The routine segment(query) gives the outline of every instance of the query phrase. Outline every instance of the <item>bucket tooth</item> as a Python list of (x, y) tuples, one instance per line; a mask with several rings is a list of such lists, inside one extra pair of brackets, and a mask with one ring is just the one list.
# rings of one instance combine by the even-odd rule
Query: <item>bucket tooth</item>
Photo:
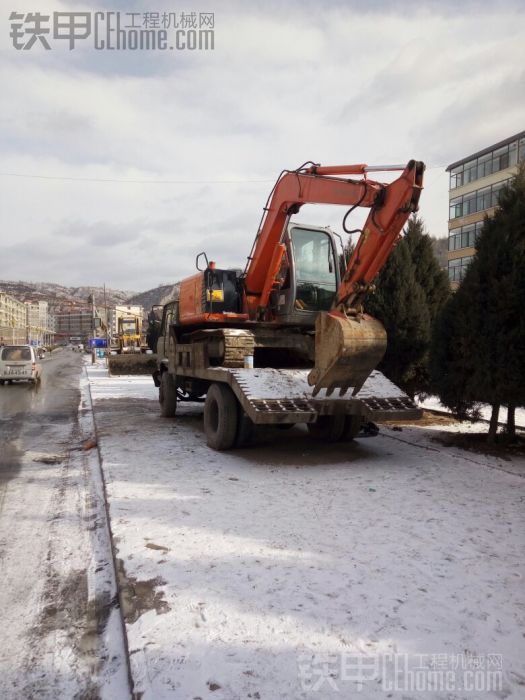
[(313, 388), (314, 396), (323, 388), (329, 396), (337, 388), (341, 396), (352, 386), (354, 395), (360, 390), (366, 380), (382, 359), (386, 348), (386, 331), (379, 321), (365, 314), (360, 316), (347, 316), (336, 310), (319, 313), (316, 322), (315, 349), (315, 366), (308, 375), (308, 382)]

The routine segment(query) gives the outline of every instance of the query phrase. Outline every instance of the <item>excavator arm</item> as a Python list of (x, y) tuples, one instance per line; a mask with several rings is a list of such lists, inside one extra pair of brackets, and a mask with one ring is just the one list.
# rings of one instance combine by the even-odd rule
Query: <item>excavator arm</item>
[[(245, 274), (245, 283), (247, 306), (252, 316), (266, 308), (272, 285), (268, 275), (278, 269), (281, 256), (276, 255), (283, 232), (291, 216), (297, 213), (305, 203), (332, 204), (350, 207), (365, 207), (371, 209), (354, 252), (349, 262), (337, 295), (336, 304), (352, 305), (356, 299), (363, 296), (363, 285), (369, 285), (383, 266), (396, 242), (409, 215), (417, 210), (422, 183), (424, 167), (420, 162), (410, 161), (407, 166), (379, 166), (371, 167), (364, 164), (341, 166), (312, 166), (305, 170), (287, 171), (280, 177), (273, 190), (257, 235)], [(401, 176), (391, 183), (385, 184), (367, 179), (367, 173), (377, 170), (403, 170)], [(365, 177), (358, 180), (343, 178), (343, 175), (361, 175)]]
[[(297, 213), (304, 204), (310, 203), (343, 205), (350, 208), (365, 207), (370, 210), (359, 239), (345, 271), (331, 310), (319, 313), (316, 323), (315, 366), (309, 377), (310, 384), (314, 385), (314, 395), (324, 387), (329, 395), (337, 387), (342, 395), (351, 385), (356, 393), (381, 359), (386, 348), (386, 335), (381, 323), (363, 314), (362, 303), (374, 280), (392, 251), (410, 214), (416, 211), (423, 184), (424, 163), (412, 160), (405, 166), (368, 166), (364, 164), (341, 166), (323, 166), (315, 165), (295, 171), (286, 171), (279, 178), (269, 198), (245, 273), (245, 304), (251, 318), (265, 318), (270, 292), (279, 285), (278, 275), (284, 251), (281, 241), (282, 234), (291, 216)], [(401, 175), (391, 183), (386, 184), (368, 179), (368, 172), (400, 169)], [(362, 175), (361, 179), (348, 178), (351, 175)]]

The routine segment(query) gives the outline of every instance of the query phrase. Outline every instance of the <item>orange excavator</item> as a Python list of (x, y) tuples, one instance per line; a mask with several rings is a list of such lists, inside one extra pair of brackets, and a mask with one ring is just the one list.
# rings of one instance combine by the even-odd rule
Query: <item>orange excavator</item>
[[(245, 270), (219, 268), (201, 252), (196, 258), (198, 273), (178, 283), (178, 299), (165, 306), (158, 345), (158, 370), (154, 373), (163, 415), (175, 415), (177, 400), (205, 400), (204, 416), (208, 445), (223, 450), (239, 443), (243, 422), (291, 424), (304, 421), (315, 436), (331, 440), (355, 435), (362, 420), (388, 413), (416, 415), (417, 411), (401, 391), (375, 370), (386, 349), (386, 333), (380, 322), (366, 314), (362, 304), (395, 245), (409, 216), (417, 210), (423, 183), (424, 163), (412, 160), (405, 166), (321, 166), (310, 162), (293, 171), (283, 170), (269, 195)], [(330, 229), (291, 222), (304, 204), (338, 204), (347, 208), (342, 229), (351, 234), (345, 222), (358, 206), (370, 211), (348, 263), (341, 266), (337, 237)], [(369, 179), (371, 172), (400, 170), (399, 177), (388, 184)], [(351, 387), (350, 399), (343, 397)], [(376, 401), (375, 413), (370, 406)]]

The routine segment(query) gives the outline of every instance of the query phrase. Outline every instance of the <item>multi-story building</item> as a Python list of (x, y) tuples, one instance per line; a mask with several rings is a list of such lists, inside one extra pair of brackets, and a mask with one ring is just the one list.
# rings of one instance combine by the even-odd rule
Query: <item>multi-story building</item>
[(94, 322), (92, 309), (85, 307), (75, 307), (71, 306), (67, 308), (63, 305), (57, 309), (55, 315), (55, 333), (57, 340), (62, 341), (76, 340), (84, 342), (85, 340), (93, 335)]
[(41, 300), (30, 300), (25, 302), (27, 317), (27, 342), (35, 345), (48, 344), (53, 342), (55, 331), (55, 326), (54, 317), (47, 301)]
[(475, 252), (475, 243), (481, 229), (485, 215), (492, 216), (498, 203), (499, 192), (510, 178), (516, 173), (518, 162), (525, 160), (525, 130), (517, 134), (455, 162), (448, 166), (447, 170), (450, 174), (449, 204), (448, 273), (453, 288), (460, 282)]
[(26, 305), (22, 302), (4, 292), (0, 292), (0, 344), (25, 344), (27, 341), (27, 326)]

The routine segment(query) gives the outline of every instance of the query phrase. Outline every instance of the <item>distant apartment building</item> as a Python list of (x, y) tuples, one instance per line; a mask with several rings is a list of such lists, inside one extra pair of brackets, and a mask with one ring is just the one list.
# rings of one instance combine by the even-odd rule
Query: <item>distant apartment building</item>
[(88, 308), (76, 307), (66, 308), (62, 306), (56, 311), (55, 318), (55, 334), (58, 341), (68, 341), (78, 339), (84, 341), (93, 334), (94, 321), (92, 309)]
[(12, 296), (0, 291), (0, 344), (25, 344), (27, 341), (27, 318), (26, 305)]
[(54, 341), (55, 329), (55, 319), (47, 301), (41, 300), (30, 300), (25, 302), (27, 321), (27, 342), (36, 345), (46, 345), (50, 344)]
[(492, 216), (497, 205), (499, 193), (509, 179), (516, 173), (518, 162), (525, 160), (525, 130), (517, 134), (455, 162), (448, 166), (446, 170), (450, 173), (449, 206), (448, 271), (451, 284), (454, 288), (462, 279), (475, 251), (475, 243), (481, 229), (485, 215)]

